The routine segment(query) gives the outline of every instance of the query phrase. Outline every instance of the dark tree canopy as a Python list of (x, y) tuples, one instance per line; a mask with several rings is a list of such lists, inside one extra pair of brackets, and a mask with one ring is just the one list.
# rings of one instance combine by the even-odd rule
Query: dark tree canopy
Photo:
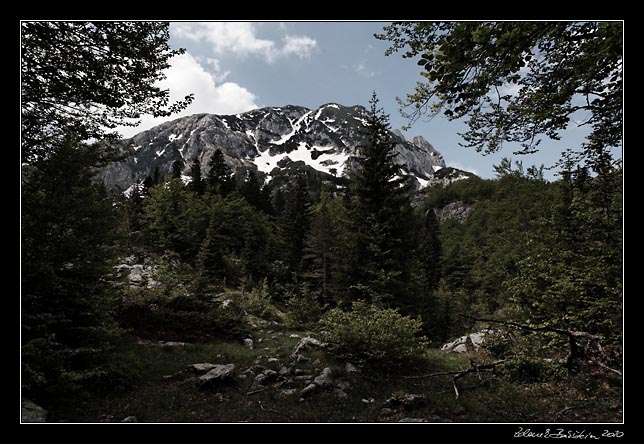
[(462, 135), (466, 146), (488, 153), (497, 151), (504, 141), (522, 143), (521, 153), (534, 152), (542, 135), (557, 140), (561, 131), (576, 120), (591, 128), (586, 148), (596, 149), (621, 146), (623, 115), (623, 24), (619, 22), (424, 22), (420, 23), (404, 22), (386, 26), (382, 35), (375, 35), (378, 39), (391, 41), (392, 46), (386, 51), (387, 56), (400, 49), (406, 49), (403, 58), (420, 57), (418, 64), (424, 67), (423, 78), (401, 104), (403, 114), (413, 121), (425, 114), (434, 115), (442, 111), (450, 120), (466, 118), (469, 130)]
[(168, 44), (169, 26), (168, 22), (22, 22), (21, 27), (21, 86), (23, 162), (31, 162), (40, 155), (44, 155), (71, 129), (83, 139), (110, 137), (118, 137), (111, 130), (120, 125), (135, 126), (142, 115), (167, 116), (184, 108), (192, 101), (192, 95), (176, 103), (169, 104), (169, 91), (160, 89), (156, 84), (165, 77), (164, 70), (169, 67), (170, 58), (185, 51), (171, 49)]

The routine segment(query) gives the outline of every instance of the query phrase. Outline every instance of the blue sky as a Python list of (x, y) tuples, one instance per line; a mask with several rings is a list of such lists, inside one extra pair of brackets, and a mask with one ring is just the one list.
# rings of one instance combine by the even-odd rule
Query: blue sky
[[(169, 88), (173, 100), (192, 92), (196, 101), (178, 116), (198, 113), (231, 114), (265, 106), (299, 105), (314, 109), (330, 101), (350, 106), (359, 104), (367, 107), (372, 91), (376, 91), (384, 109), (390, 116), (392, 129), (400, 128), (408, 122), (400, 115), (396, 98), (411, 92), (420, 76), (420, 68), (413, 59), (404, 59), (398, 54), (384, 56), (388, 43), (373, 38), (373, 34), (381, 32), (386, 22), (182, 22), (170, 24), (171, 47), (187, 49), (186, 54), (174, 58), (163, 86)], [(418, 121), (404, 135), (409, 138), (421, 134), (442, 153), (448, 165), (471, 171), (485, 178), (494, 177), (493, 167), (503, 156), (523, 161), (524, 166), (535, 164), (552, 165), (567, 147), (578, 147), (582, 142), (586, 132), (574, 126), (564, 134), (561, 141), (543, 141), (539, 153), (527, 156), (513, 156), (516, 145), (506, 145), (501, 152), (486, 156), (457, 144), (463, 140), (457, 135), (465, 129), (463, 122), (451, 122), (440, 115), (428, 122)], [(139, 127), (122, 131), (125, 136), (131, 136), (163, 121), (146, 117)], [(555, 179), (554, 172), (546, 172), (546, 178)]]

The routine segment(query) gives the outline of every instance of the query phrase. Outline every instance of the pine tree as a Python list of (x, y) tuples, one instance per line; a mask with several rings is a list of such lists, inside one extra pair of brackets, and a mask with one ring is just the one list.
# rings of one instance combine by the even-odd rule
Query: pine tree
[(181, 160), (177, 159), (172, 164), (172, 170), (171, 177), (174, 179), (180, 179), (182, 171), (183, 163)]
[(337, 231), (336, 222), (337, 215), (333, 213), (338, 203), (328, 193), (323, 192), (320, 203), (312, 210), (311, 228), (305, 242), (304, 265), (305, 272), (303, 276), (311, 288), (319, 289), (320, 301), (323, 305), (331, 301), (332, 296), (335, 292), (333, 276), (334, 263), (337, 259), (336, 253)]
[(232, 180), (232, 173), (225, 161), (224, 156), (221, 150), (216, 149), (208, 164), (209, 170), (206, 181), (209, 189), (214, 193), (224, 196), (224, 197), (230, 194), (234, 189), (234, 184)]
[(39, 161), (38, 169), (30, 169), (23, 175), (22, 200), (22, 341), (23, 387), (34, 397), (99, 384), (104, 373), (101, 369), (107, 355), (109, 342), (117, 330), (111, 315), (112, 309), (111, 289), (105, 278), (112, 270), (117, 250), (117, 216), (115, 209), (104, 188), (95, 181), (93, 175), (97, 168), (95, 146), (79, 144), (75, 135), (68, 135), (66, 141), (55, 149), (48, 159)]
[(216, 279), (225, 277), (225, 246), (227, 240), (217, 233), (217, 224), (215, 218), (211, 218), (205, 237), (201, 245), (197, 258), (197, 268), (198, 272), (197, 285), (198, 290), (202, 290)]
[(435, 290), (438, 286), (441, 276), (441, 266), (442, 248), (439, 234), (440, 226), (434, 208), (429, 208), (426, 213), (422, 235), (417, 254), (420, 261), (423, 285), (427, 292)]
[(344, 278), (353, 283), (350, 299), (364, 298), (389, 304), (396, 303), (396, 299), (402, 299), (410, 290), (405, 286), (409, 279), (410, 252), (412, 248), (408, 225), (412, 217), (409, 192), (399, 166), (395, 162), (394, 142), (390, 135), (388, 118), (378, 106), (378, 100), (374, 92), (370, 104), (370, 110), (367, 120), (366, 142), (358, 148), (358, 155), (353, 159), (355, 168), (351, 175), (349, 202), (350, 211), (349, 224), (351, 251), (344, 259), (351, 262), (347, 268), (348, 275)]
[(191, 188), (197, 195), (201, 195), (204, 190), (204, 184), (202, 179), (201, 168), (201, 163), (198, 157), (195, 159), (191, 168)]
[(262, 198), (260, 185), (256, 175), (255, 170), (250, 169), (246, 171), (246, 176), (240, 190), (240, 194), (244, 197), (249, 204), (258, 209), (262, 209)]
[(306, 237), (308, 233), (310, 221), (309, 209), (310, 207), (310, 201), (307, 184), (303, 175), (299, 174), (293, 180), (286, 199), (284, 213), (281, 219), (281, 232), (285, 261), (292, 273), (300, 273), (302, 268), (302, 262)]

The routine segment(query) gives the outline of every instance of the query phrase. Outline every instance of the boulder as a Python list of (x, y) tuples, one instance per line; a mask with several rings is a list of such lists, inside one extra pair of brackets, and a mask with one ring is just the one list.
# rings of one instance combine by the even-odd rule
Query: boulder
[(329, 366), (323, 369), (321, 374), (314, 379), (313, 383), (322, 387), (331, 387), (334, 383), (334, 379), (332, 375), (332, 370)]
[(389, 408), (402, 407), (406, 409), (409, 409), (421, 406), (425, 404), (426, 400), (425, 396), (421, 395), (405, 393), (396, 393), (384, 402), (384, 406)]
[(284, 366), (283, 366), (279, 369), (279, 373), (280, 375), (285, 377), (291, 375), (292, 370), (291, 369), (291, 368)]
[(120, 421), (122, 423), (135, 423), (139, 422), (136, 416), (129, 416)]
[(254, 389), (259, 389), (265, 387), (264, 384), (273, 382), (277, 380), (279, 376), (277, 372), (272, 370), (268, 369), (261, 373), (256, 376), (251, 388)]
[(280, 397), (283, 398), (287, 398), (293, 396), (298, 393), (296, 392), (299, 390), (295, 389), (285, 389), (287, 390), (282, 390), (279, 394)]
[(316, 384), (309, 384), (301, 390), (300, 395), (303, 398), (318, 390), (319, 386)]
[(254, 344), (253, 340), (249, 338), (246, 338), (242, 340), (242, 341), (244, 345), (245, 346), (252, 350), (253, 348), (254, 350)]
[(217, 382), (221, 382), (232, 378), (235, 367), (235, 364), (227, 364), (223, 365), (217, 365), (199, 378), (202, 384), (212, 384)]
[(27, 399), (22, 399), (21, 406), (21, 421), (27, 423), (37, 423), (46, 422), (47, 418), (48, 411), (31, 401)]
[(403, 418), (398, 421), (400, 423), (424, 423), (428, 422), (428, 421), (422, 418)]
[(485, 342), (485, 336), (493, 333), (493, 331), (488, 329), (484, 329), (478, 332), (463, 336), (451, 342), (444, 344), (440, 350), (461, 353), (478, 350)]
[(355, 373), (359, 373), (359, 372), (358, 368), (354, 365), (350, 363), (346, 363), (345, 368), (345, 372), (348, 374)]
[(293, 355), (294, 356), (298, 354), (303, 350), (306, 350), (312, 347), (324, 347), (327, 345), (322, 343), (318, 340), (314, 338), (310, 337), (303, 337), (294, 348)]
[(195, 372), (200, 374), (205, 373), (215, 368), (217, 366), (216, 365), (208, 363), (198, 363), (196, 364), (192, 364), (188, 366), (188, 368)]

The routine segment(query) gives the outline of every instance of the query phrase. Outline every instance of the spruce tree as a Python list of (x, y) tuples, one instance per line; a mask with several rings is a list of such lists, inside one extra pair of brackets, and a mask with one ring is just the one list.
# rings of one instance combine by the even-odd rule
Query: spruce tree
[(300, 273), (302, 268), (302, 262), (306, 237), (308, 233), (310, 221), (309, 209), (310, 207), (310, 201), (307, 184), (303, 175), (299, 174), (293, 179), (286, 200), (284, 213), (281, 219), (281, 232), (285, 261), (292, 273)]
[(206, 179), (208, 187), (211, 192), (224, 196), (224, 197), (230, 194), (234, 189), (234, 184), (231, 177), (232, 173), (225, 161), (224, 156), (221, 150), (217, 148), (208, 163), (209, 171)]
[(441, 277), (441, 264), (442, 248), (439, 234), (440, 226), (434, 208), (429, 208), (425, 215), (424, 225), (421, 238), (417, 252), (421, 267), (423, 286), (427, 291), (432, 291), (437, 288)]
[(172, 164), (171, 177), (175, 179), (180, 179), (182, 171), (183, 163), (181, 160), (177, 159)]
[(37, 169), (31, 169), (23, 175), (22, 198), (22, 382), (29, 395), (35, 398), (98, 385), (105, 373), (101, 368), (106, 359), (110, 340), (117, 331), (111, 313), (113, 309), (111, 295), (113, 291), (105, 277), (112, 272), (117, 250), (117, 216), (115, 209), (104, 188), (95, 181), (96, 161), (95, 146), (81, 144), (75, 135), (68, 135), (66, 141), (56, 148), (48, 159), (40, 161)]
[(337, 234), (336, 219), (337, 215), (333, 213), (337, 203), (328, 193), (323, 192), (320, 203), (312, 210), (311, 227), (306, 239), (304, 254), (304, 277), (312, 289), (319, 289), (320, 303), (325, 304), (330, 301), (335, 289), (332, 270), (337, 259), (336, 250)]
[(257, 209), (262, 209), (262, 197), (260, 185), (255, 170), (250, 169), (246, 171), (246, 176), (240, 190), (240, 194), (245, 198), (248, 203)]
[(410, 252), (412, 245), (408, 225), (412, 215), (408, 188), (399, 166), (394, 161), (396, 154), (394, 150), (395, 142), (390, 135), (388, 118), (378, 106), (378, 100), (374, 92), (371, 98), (364, 144), (358, 147), (358, 155), (353, 158), (354, 168), (350, 176), (349, 199), (350, 212), (349, 223), (349, 230), (351, 238), (351, 253), (343, 259), (351, 262), (347, 268), (348, 275), (344, 278), (353, 283), (350, 287), (350, 299), (362, 298), (387, 304), (395, 304), (410, 291), (406, 286), (409, 279)]
[(191, 168), (191, 188), (197, 195), (201, 195), (204, 190), (204, 186), (202, 178), (201, 169), (201, 163), (198, 157), (195, 159)]

